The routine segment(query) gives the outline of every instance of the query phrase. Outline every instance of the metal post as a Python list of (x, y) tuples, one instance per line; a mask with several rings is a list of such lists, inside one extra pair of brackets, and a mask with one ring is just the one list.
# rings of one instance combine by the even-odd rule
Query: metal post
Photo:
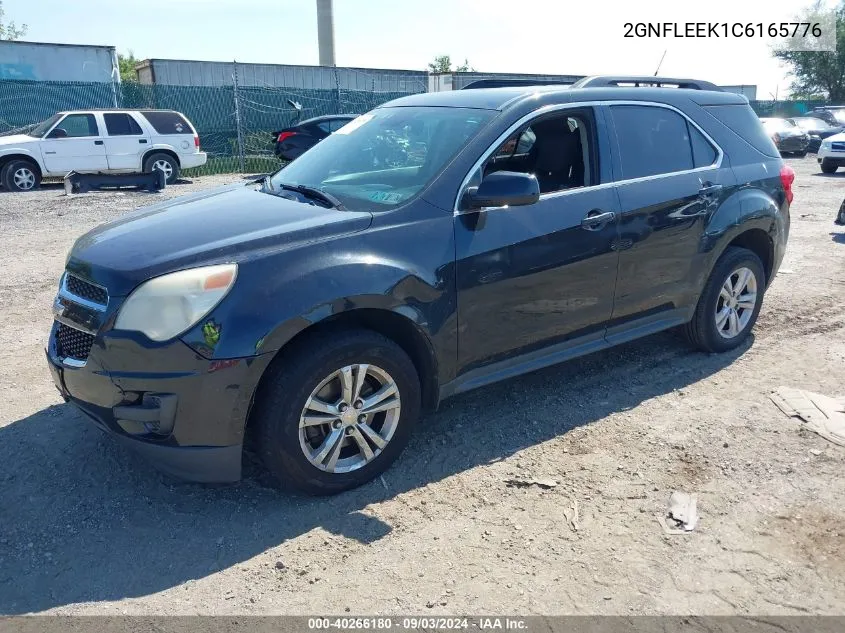
[(242, 126), (240, 114), (239, 97), (238, 68), (237, 62), (234, 60), (233, 83), (233, 95), (234, 99), (237, 136), (240, 173), (245, 172), (245, 159)]
[(334, 69), (334, 74), (336, 86), (336, 94), (337, 104), (336, 113), (342, 113), (341, 89), (340, 89), (338, 73), (337, 68)]

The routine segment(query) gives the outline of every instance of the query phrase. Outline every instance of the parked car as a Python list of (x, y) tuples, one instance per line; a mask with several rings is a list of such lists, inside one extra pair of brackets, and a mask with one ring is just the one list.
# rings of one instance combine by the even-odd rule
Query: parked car
[(815, 108), (806, 114), (806, 116), (820, 118), (832, 126), (845, 125), (845, 106), (824, 106)]
[(814, 153), (819, 151), (822, 140), (839, 133), (843, 131), (843, 125), (831, 126), (823, 120), (815, 117), (805, 116), (807, 117), (794, 117), (786, 120), (791, 122), (803, 131), (807, 133), (809, 140), (808, 151)]
[[(401, 98), (372, 110), (263, 181), (234, 185), (171, 200), (99, 227), (78, 239), (69, 253), (53, 309), (54, 321), (45, 354), (59, 392), (111, 435), (143, 452), (163, 471), (197, 481), (232, 481), (240, 478), (242, 443), (248, 428), (267, 467), (282, 484), (312, 493), (333, 493), (362, 484), (385, 470), (405, 447), (421, 412), (435, 409), (444, 398), (679, 325), (697, 349), (722, 353), (745, 343), (783, 257), (789, 229), (794, 176), (744, 97), (689, 79), (682, 88), (619, 87), (638, 78), (581, 79), (572, 87), (521, 87), (425, 93)], [(396, 148), (417, 143), (425, 152), (396, 153)], [(485, 434), (482, 421), (461, 432)], [(405, 136), (406, 144), (384, 143), (378, 140)]]
[(351, 114), (349, 115), (331, 115), (321, 116), (305, 120), (291, 127), (273, 132), (273, 136), (276, 138), (275, 153), (282, 160), (291, 161), (357, 117), (359, 115)]
[(845, 131), (837, 134), (830, 136), (823, 140), (817, 153), (817, 158), (822, 172), (828, 174), (832, 174), (836, 172), (839, 167), (845, 165)]
[(202, 166), (207, 160), (206, 153), (200, 151), (198, 134), (185, 116), (178, 112), (166, 110), (86, 110), (82, 111), (59, 112), (26, 133), (0, 137), (0, 182), (10, 191), (27, 191), (37, 188), (44, 177), (64, 177), (70, 170), (82, 173), (118, 173), (149, 172), (158, 168), (165, 173), (168, 185), (179, 177), (181, 169)]
[(794, 154), (802, 158), (807, 154), (810, 143), (810, 136), (801, 128), (787, 119), (777, 118), (761, 118), (764, 127), (771, 137), (779, 151), (783, 154)]

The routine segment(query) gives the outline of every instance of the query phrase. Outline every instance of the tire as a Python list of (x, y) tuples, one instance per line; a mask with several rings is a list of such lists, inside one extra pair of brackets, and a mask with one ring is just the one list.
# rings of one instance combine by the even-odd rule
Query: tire
[(823, 159), (821, 163), (821, 171), (826, 174), (832, 174), (837, 171), (838, 165), (832, 162), (827, 159)]
[(807, 151), (805, 150), (803, 151), (797, 152), (796, 155), (797, 157), (802, 158), (806, 157), (807, 153)]
[[(703, 351), (710, 352), (724, 352), (736, 348), (747, 339), (757, 319), (762, 303), (766, 285), (765, 274), (762, 262), (756, 254), (749, 250), (737, 247), (728, 247), (716, 263), (701, 295), (692, 320), (683, 328), (686, 337), (692, 345)], [(730, 280), (733, 286), (739, 285), (738, 271), (750, 271), (752, 277), (739, 291), (739, 297), (748, 296), (753, 281), (755, 295), (753, 307), (735, 307), (736, 321), (732, 323), (732, 316), (725, 319), (721, 328), (717, 324), (717, 312), (732, 309), (730, 305), (725, 306), (726, 297), (722, 294), (723, 286)], [(739, 327), (735, 334), (729, 331), (734, 324)]]
[[(261, 383), (250, 422), (256, 426), (259, 453), (264, 464), (282, 487), (316, 495), (333, 494), (359, 486), (381, 474), (396, 460), (407, 444), (420, 412), (421, 393), (419, 377), (412, 361), (398, 345), (377, 333), (367, 330), (338, 330), (324, 332), (306, 339), (271, 365)], [(388, 406), (397, 402), (400, 406), (368, 415), (366, 424), (359, 424), (358, 411), (367, 411), (353, 400), (345, 416), (336, 414), (343, 408), (342, 384), (338, 371), (351, 366), (350, 385), (355, 388), (362, 363), (369, 367), (360, 394), (365, 399), (392, 383), (398, 391), (398, 399), (392, 395), (375, 403)], [(305, 416), (307, 409), (310, 420), (323, 419), (327, 421), (300, 428), (301, 416)], [(329, 402), (335, 413), (320, 413), (312, 406)], [(379, 448), (371, 432), (378, 433), (379, 443), (388, 441)], [(361, 440), (370, 448), (371, 456), (365, 454)], [(332, 438), (340, 438), (340, 444), (332, 442)]]
[(153, 169), (160, 168), (166, 173), (166, 184), (170, 185), (174, 183), (178, 180), (180, 173), (180, 167), (178, 161), (171, 155), (164, 153), (153, 153), (144, 161), (144, 173), (152, 173)]
[(40, 185), (41, 181), (41, 175), (40, 171), (36, 165), (30, 161), (26, 160), (13, 160), (6, 165), (0, 173), (5, 188), (10, 191), (21, 192), (36, 190)]

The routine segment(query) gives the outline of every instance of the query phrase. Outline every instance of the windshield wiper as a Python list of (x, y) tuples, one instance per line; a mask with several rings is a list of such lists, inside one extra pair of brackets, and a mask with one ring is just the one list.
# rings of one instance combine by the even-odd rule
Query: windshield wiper
[(329, 207), (341, 210), (345, 210), (344, 206), (340, 200), (331, 194), (325, 192), (317, 188), (306, 185), (297, 185), (281, 183), (277, 185), (279, 189), (293, 191), (298, 193), (308, 198), (321, 201), (329, 205)]

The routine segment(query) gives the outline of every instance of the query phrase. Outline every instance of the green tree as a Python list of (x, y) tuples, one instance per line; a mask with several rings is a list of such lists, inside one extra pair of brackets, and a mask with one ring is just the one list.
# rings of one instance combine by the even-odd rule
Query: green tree
[(453, 69), (450, 55), (440, 55), (435, 57), (433, 61), (428, 64), (429, 72), (434, 73), (467, 72), (473, 72), (476, 70), (470, 66), (468, 60), (465, 59), (465, 62)]
[(118, 63), (121, 82), (137, 82), (137, 74), (135, 68), (138, 61), (135, 57), (133, 51), (130, 50), (126, 55), (118, 53)]
[[(832, 101), (841, 102), (845, 101), (845, 0), (835, 8), (836, 51), (809, 51), (775, 50), (774, 56), (788, 65), (792, 80), (790, 88), (794, 98), (805, 98), (825, 96)], [(812, 17), (820, 12), (822, 5), (817, 2), (800, 21), (819, 21)]]
[(25, 36), (28, 30), (28, 26), (24, 23), (19, 27), (13, 22), (4, 22), (4, 17), (5, 13), (3, 7), (3, 2), (0, 0), (0, 40), (6, 40), (13, 41)]

